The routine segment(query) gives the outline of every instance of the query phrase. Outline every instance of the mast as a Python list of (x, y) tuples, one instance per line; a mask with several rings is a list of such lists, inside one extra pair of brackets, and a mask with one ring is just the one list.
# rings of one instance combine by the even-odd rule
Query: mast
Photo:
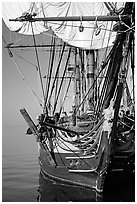
[(76, 126), (76, 111), (78, 116), (79, 114), (80, 116), (80, 112), (81, 111), (77, 110), (79, 106), (81, 100), (80, 91), (81, 91), (80, 86), (80, 72), (79, 61), (78, 56), (79, 58), (78, 54), (78, 50), (76, 47), (74, 51), (75, 55), (74, 58), (75, 56), (74, 63), (75, 63), (74, 70), (74, 77), (75, 75), (74, 84), (74, 94), (75, 92), (74, 101), (74, 106), (72, 107), (73, 109), (72, 122), (73, 120), (73, 126)]
[[(81, 79), (80, 71), (80, 67), (79, 54), (77, 47), (76, 50), (75, 55), (75, 59), (76, 73), (76, 88), (75, 92), (76, 96), (76, 102), (75, 100), (76, 109), (78, 107), (81, 101), (81, 83), (80, 79)], [(77, 111), (78, 115), (80, 115), (80, 110)]]
[[(80, 70), (81, 76), (81, 100), (83, 100), (85, 96), (86, 92), (86, 86), (85, 75), (84, 60), (84, 50), (80, 49), (79, 50), (80, 60), (80, 64), (81, 72)], [(85, 107), (84, 103), (82, 103), (81, 112), (82, 113), (84, 113), (85, 109)]]
[[(89, 88), (93, 86), (94, 80), (94, 60), (95, 62), (94, 57), (94, 50), (88, 50), (86, 51), (87, 65), (87, 90), (91, 89)], [(94, 93), (93, 89), (92, 89), (89, 94), (88, 101), (89, 109), (92, 110), (93, 110), (94, 106), (94, 100), (93, 102), (94, 98)]]

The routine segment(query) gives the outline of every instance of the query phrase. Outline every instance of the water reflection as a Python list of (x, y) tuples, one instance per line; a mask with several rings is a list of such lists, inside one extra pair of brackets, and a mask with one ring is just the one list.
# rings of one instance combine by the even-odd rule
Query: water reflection
[(42, 172), (40, 172), (39, 177), (39, 184), (37, 201), (40, 202), (66, 202), (70, 201), (77, 202), (98, 202), (102, 201), (102, 197), (95, 192), (95, 191), (80, 187), (74, 187), (71, 185), (66, 185), (58, 183), (49, 179), (45, 177)]
[[(105, 186), (103, 196), (103, 201), (106, 202), (135, 202), (135, 175), (133, 174), (123, 180), (117, 182), (107, 186), (107, 185)], [(111, 179), (110, 176), (109, 179)]]

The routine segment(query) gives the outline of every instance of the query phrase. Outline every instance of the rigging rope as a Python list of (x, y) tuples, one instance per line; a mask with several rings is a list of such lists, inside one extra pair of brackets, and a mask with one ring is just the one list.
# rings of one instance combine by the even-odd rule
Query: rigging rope
[[(109, 48), (109, 43), (112, 31), (111, 33), (110, 31), (109, 35), (107, 45), (105, 49), (104, 58), (107, 56), (108, 46)], [(99, 99), (99, 100), (96, 101), (95, 107), (96, 111), (95, 110), (96, 114), (97, 116), (97, 108), (100, 107), (99, 102), (100, 101), (101, 101), (99, 96), (98, 95)], [(100, 81), (98, 89), (99, 89), (102, 83), (103, 79), (103, 77)], [(112, 29), (113, 22), (111, 22), (111, 27)], [(102, 42), (102, 46), (103, 48), (104, 39)], [(104, 34), (104, 38), (106, 33), (106, 31)], [(104, 94), (102, 92), (102, 98)], [(106, 25), (107, 27), (108, 23), (108, 21)], [(104, 74), (103, 72), (103, 76), (104, 78)], [(107, 77), (107, 76), (106, 75), (106, 77)]]
[[(87, 92), (82, 101), (76, 109), (76, 114), (77, 112), (82, 104), (83, 104), (91, 90), (94, 86), (95, 82), (96, 84), (97, 79), (108, 63), (112, 56), (118, 44), (118, 41), (112, 48), (110, 52), (107, 57), (107, 58), (104, 62), (102, 66), (102, 68), (99, 72), (94, 81), (92, 85)], [(99, 108), (99, 103), (98, 106)]]
[[(108, 40), (105, 53), (104, 56), (108, 55), (107, 54), (108, 49), (109, 45), (109, 42), (112, 34), (112, 30), (109, 34)], [(113, 25), (113, 20), (111, 23), (111, 30)]]
[[(53, 107), (54, 107), (57, 96), (58, 84), (59, 84), (59, 80), (58, 80), (59, 77), (58, 75), (59, 75), (59, 70), (57, 74), (56, 77), (54, 77), (54, 80), (55, 80), (55, 91), (54, 91), (54, 104), (53, 104)], [(56, 54), (56, 59), (55, 60), (59, 60), (61, 56), (61, 48), (63, 46), (59, 47), (59, 52), (58, 55)], [(61, 46), (62, 40), (60, 40), (60, 42), (57, 44), (58, 45), (60, 44)], [(57, 52), (57, 50), (56, 51)], [(54, 111), (52, 110), (52, 111)], [(52, 113), (53, 113), (53, 112)]]
[[(13, 54), (9, 48), (7, 48), (8, 50), (8, 52), (15, 65), (21, 76), (23, 80), (24, 81), (25, 81), (27, 86), (32, 93), (34, 94), (37, 99), (37, 101), (41, 108), (43, 105), (41, 99), (39, 98), (31, 87), (29, 83), (23, 74), (21, 70), (15, 60)], [(6, 42), (3, 36), (2, 37), (6, 45)]]
[(53, 114), (55, 113), (57, 103), (60, 93), (63, 83), (64, 78), (66, 73), (68, 63), (70, 56), (71, 52), (71, 48), (70, 46), (69, 51), (66, 63), (63, 74), (60, 84), (60, 85), (57, 96), (56, 100), (54, 105)]
[(66, 93), (61, 106), (60, 108), (59, 115), (61, 115), (62, 109), (65, 101), (67, 97), (67, 93), (68, 93), (71, 82), (73, 74), (73, 71), (70, 77), (66, 91)]
[(64, 42), (61, 55), (59, 61), (56, 71), (55, 77), (53, 82), (52, 86), (48, 100), (49, 101), (50, 101), (53, 91), (53, 90), (55, 86), (55, 84), (59, 70), (61, 63), (62, 58), (64, 53), (65, 45), (67, 43)]
[[(47, 75), (47, 79), (46, 79), (47, 81), (45, 91), (45, 104), (46, 102), (47, 94), (48, 94), (47, 90), (48, 90), (49, 76), (51, 64), (52, 50), (53, 52), (52, 48), (53, 49), (52, 47), (53, 43), (52, 45), (53, 41), (53, 37), (52, 35), (51, 41), (50, 54), (49, 59), (48, 70)], [(42, 78), (46, 78), (46, 76), (44, 77)]]
[[(49, 77), (47, 81), (46, 93), (45, 91), (46, 94), (45, 99), (45, 105), (46, 107), (48, 96), (50, 86), (52, 73), (53, 69), (53, 65), (55, 56), (55, 48), (54, 46), (53, 48), (53, 52), (49, 53), (52, 54), (51, 64), (49, 64), (49, 70), (48, 77)], [(55, 45), (55, 39), (52, 35), (52, 42), (55, 47)]]
[(112, 8), (115, 9), (111, 6), (112, 5), (108, 3), (110, 2), (106, 3), (108, 2), (103, 2), (108, 10), (109, 10), (110, 13), (113, 11)]
[[(39, 60), (38, 54), (36, 46), (36, 42), (33, 28), (32, 21), (31, 23), (32, 31), (34, 44), (35, 46), (36, 59), (37, 59), (38, 68), (40, 79), (43, 96), (44, 100), (45, 103), (44, 87), (43, 86), (42, 77), (40, 65)], [(47, 109), (46, 110), (47, 112)]]
[(34, 64), (32, 63), (20, 56), (15, 53), (13, 53), (21, 59), (30, 64), (36, 68), (37, 71), (38, 69), (38, 67)]
[(134, 75), (135, 63), (134, 65), (135, 61), (134, 63), (135, 59), (135, 49), (134, 51), (135, 47), (134, 49), (135, 43), (134, 45), (135, 42), (133, 41), (135, 41), (133, 33), (132, 36), (133, 34), (130, 48), (131, 56), (131, 66), (132, 72), (133, 78), (132, 76), (133, 80), (133, 100), (135, 103), (135, 86)]
[(105, 67), (106, 65), (103, 67), (102, 68), (96, 77), (93, 83), (90, 88), (89, 88), (82, 101), (79, 105), (80, 106), (77, 106), (76, 110), (76, 114), (79, 110), (79, 109), (86, 99), (88, 95), (94, 86), (97, 80), (97, 79)]
[(96, 114), (99, 113), (100, 110), (102, 109), (104, 100), (105, 100), (105, 94), (107, 91), (110, 81), (110, 80), (112, 76), (110, 75), (111, 73), (111, 66), (115, 66), (113, 64), (115, 53), (116, 51), (119, 46), (119, 42), (118, 40), (112, 48), (108, 56), (108, 60), (110, 60), (108, 69), (105, 77), (105, 81), (104, 81), (100, 97), (99, 98), (98, 103), (96, 109)]

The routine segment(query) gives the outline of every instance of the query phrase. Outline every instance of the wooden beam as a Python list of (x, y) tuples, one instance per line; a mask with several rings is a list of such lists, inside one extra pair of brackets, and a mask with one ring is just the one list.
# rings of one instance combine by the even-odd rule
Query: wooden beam
[[(32, 48), (36, 47), (40, 48), (44, 48), (57, 47), (62, 47), (62, 45), (55, 45), (57, 46), (50, 44), (45, 44), (41, 45), (43, 44), (39, 45), (13, 45), (8, 44), (8, 45), (4, 47), (6, 48)], [(65, 45), (69, 47), (71, 45)]]
[(131, 17), (128, 15), (118, 15), (114, 16), (82, 16), (82, 19), (81, 16), (76, 16), (60, 17), (49, 17), (37, 18), (24, 16), (14, 19), (9, 19), (9, 21), (21, 21), (19, 22), (28, 21), (32, 22), (41, 21), (96, 21), (94, 20), (99, 21), (122, 21), (120, 20), (125, 21), (127, 20)]

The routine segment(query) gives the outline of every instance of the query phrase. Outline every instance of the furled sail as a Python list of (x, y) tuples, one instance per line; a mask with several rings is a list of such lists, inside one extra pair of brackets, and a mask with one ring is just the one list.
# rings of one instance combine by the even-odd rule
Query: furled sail
[[(44, 17), (67, 17), (80, 16), (81, 21), (54, 21), (42, 22), (44, 21), (37, 22), (33, 22), (33, 26), (35, 34), (43, 33), (51, 29), (53, 30), (57, 37), (61, 38), (64, 41), (73, 46), (80, 47), (86, 49), (97, 49), (111, 45), (115, 38), (115, 32), (111, 32), (115, 22), (109, 22), (107, 21), (103, 22), (97, 20), (99, 16), (103, 16), (107, 14), (110, 15), (110, 11), (106, 5), (102, 2), (2, 2), (3, 10), (3, 18), (6, 24), (10, 30), (15, 31), (19, 33), (28, 35), (32, 35), (31, 22), (26, 21), (20, 22), (9, 21), (9, 19), (15, 19), (20, 17), (22, 18), (30, 14), (35, 17), (39, 18)], [(82, 16), (96, 16), (95, 21), (82, 21)], [(113, 7), (116, 10), (123, 6), (124, 3), (113, 3)], [(81, 29), (81, 33), (79, 29)]]

